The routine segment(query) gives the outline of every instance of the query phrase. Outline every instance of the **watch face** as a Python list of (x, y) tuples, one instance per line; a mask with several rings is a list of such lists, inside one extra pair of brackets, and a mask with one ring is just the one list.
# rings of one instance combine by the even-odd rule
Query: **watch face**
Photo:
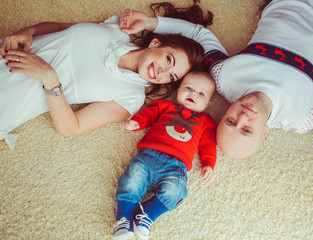
[(53, 95), (58, 96), (62, 94), (61, 87), (60, 85), (59, 87), (52, 89)]

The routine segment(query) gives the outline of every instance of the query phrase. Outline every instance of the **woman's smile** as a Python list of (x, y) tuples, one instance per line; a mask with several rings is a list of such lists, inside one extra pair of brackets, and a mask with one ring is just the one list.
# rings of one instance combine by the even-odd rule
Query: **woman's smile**
[(149, 78), (154, 79), (156, 79), (156, 77), (154, 65), (152, 62), (148, 67), (148, 74)]
[(190, 70), (190, 65), (187, 54), (183, 50), (177, 49), (167, 46), (162, 47), (158, 47), (158, 45), (154, 44), (150, 48), (141, 50), (137, 55), (131, 55), (129, 63), (133, 60), (136, 64), (136, 71), (140, 77), (149, 82), (155, 84), (166, 84), (180, 79)]

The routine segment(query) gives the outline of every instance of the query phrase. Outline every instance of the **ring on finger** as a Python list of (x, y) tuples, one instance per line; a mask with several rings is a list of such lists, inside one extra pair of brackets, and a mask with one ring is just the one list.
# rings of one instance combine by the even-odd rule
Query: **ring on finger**
[(17, 57), (19, 58), (15, 58), (17, 59), (14, 61), (19, 62), (20, 62), (20, 57)]

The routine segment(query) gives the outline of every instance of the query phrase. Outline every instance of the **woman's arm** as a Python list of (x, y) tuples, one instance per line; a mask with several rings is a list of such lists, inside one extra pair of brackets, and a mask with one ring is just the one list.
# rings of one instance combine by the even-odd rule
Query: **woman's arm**
[(227, 52), (217, 38), (210, 30), (205, 28), (201, 25), (197, 25), (187, 21), (178, 19), (162, 17), (158, 17), (158, 25), (154, 32), (159, 34), (172, 33), (176, 33), (181, 34), (187, 37), (191, 38), (201, 44), (206, 52), (213, 50), (218, 50), (222, 52), (228, 56)]
[[(59, 134), (66, 137), (80, 135), (97, 128), (112, 122), (123, 120), (130, 117), (130, 113), (120, 105), (113, 101), (107, 102), (100, 102), (92, 103), (81, 109), (75, 112), (73, 111), (71, 107), (67, 102), (63, 94), (57, 96), (46, 95), (47, 102), (49, 107), (50, 114), (56, 130)], [(8, 60), (7, 65), (10, 69), (11, 74), (20, 73), (41, 81), (45, 89), (50, 90), (60, 85), (59, 79), (55, 70), (47, 63), (42, 59), (34, 54), (28, 53), (21, 51), (6, 51), (5, 59)]]
[(128, 34), (132, 34), (137, 33), (143, 30), (153, 31), (160, 34), (171, 33), (181, 34), (185, 36), (193, 39), (201, 44), (205, 50), (205, 52), (212, 50), (218, 50), (222, 52), (227, 55), (227, 52), (213, 33), (209, 30), (205, 28), (201, 25), (197, 25), (187, 21), (178, 19), (162, 17), (149, 17), (144, 13), (137, 11), (133, 11), (126, 9), (120, 18), (120, 24), (121, 30)]
[(120, 17), (120, 27), (122, 31), (128, 34), (135, 34), (144, 30), (153, 31), (157, 28), (158, 24), (158, 19), (155, 17), (151, 17), (142, 12), (138, 11), (133, 11), (129, 9), (126, 9)]
[(5, 54), (5, 50), (22, 50), (26, 52), (28, 52), (31, 45), (33, 41), (33, 37), (35, 36), (56, 32), (61, 31), (66, 29), (73, 25), (73, 23), (60, 23), (48, 22), (44, 22), (35, 25), (23, 28), (16, 32), (4, 38), (2, 42), (0, 44), (0, 53), (3, 57)]
[(65, 137), (76, 136), (81, 135), (85, 133), (100, 127), (104, 126), (109, 123), (116, 122), (127, 119), (131, 116), (128, 111), (120, 105), (113, 101), (105, 102), (98, 102), (92, 103), (74, 113), (72, 109), (66, 101), (63, 95), (59, 96), (47, 96), (47, 100), (51, 117), (54, 124), (56, 130), (60, 135)]
[(51, 33), (61, 31), (66, 29), (72, 26), (75, 23), (66, 23), (48, 22), (43, 22), (32, 26), (26, 27), (20, 30), (20, 31), (23, 30), (30, 32), (30, 33), (32, 36), (36, 36)]

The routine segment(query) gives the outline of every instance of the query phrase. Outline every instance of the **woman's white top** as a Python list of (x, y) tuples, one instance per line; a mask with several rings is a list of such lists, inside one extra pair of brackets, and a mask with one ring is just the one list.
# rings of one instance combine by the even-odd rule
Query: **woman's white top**
[[(54, 68), (57, 73), (64, 90), (64, 96), (69, 104), (88, 103), (113, 100), (124, 108), (132, 115), (138, 111), (143, 104), (145, 99), (145, 87), (149, 86), (148, 82), (140, 78), (138, 74), (132, 71), (118, 68), (119, 58), (130, 51), (138, 49), (137, 46), (131, 43), (128, 35), (120, 31), (118, 17), (114, 16), (100, 24), (86, 23), (77, 24), (66, 30), (41, 36), (35, 38), (31, 47), (30, 52), (35, 54), (42, 58)], [(8, 137), (7, 133), (28, 120), (48, 111), (45, 95), (43, 91), (41, 82), (21, 74), (13, 74), (9, 72), (9, 68), (5, 65), (6, 59), (0, 59), (0, 139)]]

